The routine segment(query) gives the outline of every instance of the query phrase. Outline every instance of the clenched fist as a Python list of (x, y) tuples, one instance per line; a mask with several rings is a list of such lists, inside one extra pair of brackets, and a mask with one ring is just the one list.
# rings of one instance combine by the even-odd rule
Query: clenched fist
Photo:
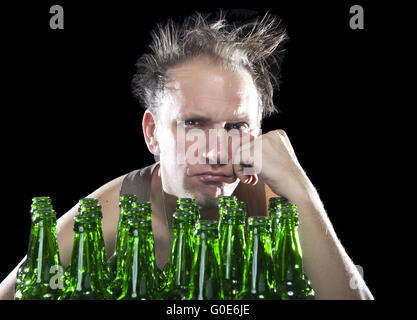
[[(306, 199), (312, 187), (311, 183), (301, 166), (285, 131), (278, 128), (255, 138), (252, 134), (248, 142), (242, 144), (236, 150), (233, 156), (233, 167), (234, 173), (243, 183), (255, 185), (258, 180), (259, 175), (271, 189), (275, 193), (285, 197), (294, 203)], [(237, 158), (240, 163), (235, 163)]]

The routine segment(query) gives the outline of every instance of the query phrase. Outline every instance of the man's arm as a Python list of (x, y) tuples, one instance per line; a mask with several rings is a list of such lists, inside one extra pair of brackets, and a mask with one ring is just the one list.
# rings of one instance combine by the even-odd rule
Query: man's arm
[[(257, 163), (249, 157), (241, 156), (241, 164), (234, 166), (234, 170), (241, 181), (247, 180), (249, 176), (243, 174), (243, 166), (250, 166), (261, 176), (268, 187), (266, 191), (266, 197), (281, 195), (285, 197), (292, 203), (296, 205), (299, 216), (299, 233), (303, 256), (304, 269), (311, 282), (316, 294), (316, 299), (373, 299), (372, 295), (354, 264), (347, 254), (337, 237), (316, 190), (300, 165), (295, 155), (294, 151), (286, 134), (283, 130), (273, 130), (261, 136), (261, 143), (255, 139), (250, 145), (251, 150), (250, 154), (262, 154), (262, 163)], [(255, 182), (258, 178), (249, 180)]]
[[(298, 201), (297, 208), (299, 215), (299, 229), (300, 243), (302, 248), (304, 269), (311, 282), (316, 295), (314, 299), (373, 299), (373, 296), (365, 284), (363, 279), (355, 266), (345, 251), (337, 237), (334, 230), (315, 189), (312, 189), (309, 196), (306, 195), (304, 201)], [(266, 203), (268, 204), (269, 198), (278, 196), (265, 183)], [(315, 204), (319, 204), (318, 208)]]
[[(103, 234), (108, 258), (114, 251), (115, 239), (117, 229), (117, 225), (119, 217), (119, 209), (118, 205), (120, 188), (124, 175), (109, 182), (86, 197), (98, 199), (99, 203), (102, 207), (103, 217)], [(73, 244), (73, 219), (78, 213), (78, 203), (61, 217), (57, 221), (57, 238), (59, 249), (61, 264), (65, 267), (69, 265), (71, 257)], [(0, 300), (14, 300), (14, 295), (16, 278), (18, 269), (26, 258), (26, 256), (19, 264), (0, 284)]]
[(311, 185), (311, 190), (306, 193), (306, 197), (295, 201), (299, 212), (299, 229), (300, 241), (303, 252), (303, 258), (305, 270), (309, 278), (316, 293), (316, 299), (374, 299), (355, 265), (347, 254), (338, 238), (315, 189)]

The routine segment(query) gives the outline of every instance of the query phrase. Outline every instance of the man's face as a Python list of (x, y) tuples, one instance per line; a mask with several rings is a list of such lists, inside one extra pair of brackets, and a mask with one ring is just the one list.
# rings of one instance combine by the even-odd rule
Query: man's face
[(162, 95), (157, 118), (155, 135), (159, 144), (161, 177), (164, 191), (178, 197), (190, 197), (196, 199), (197, 203), (203, 206), (211, 207), (216, 205), (217, 197), (224, 195), (231, 195), (239, 182), (232, 169), (231, 157), (237, 146), (225, 132), (244, 132), (256, 135), (259, 129), (260, 119), (257, 90), (249, 73), (244, 69), (233, 71), (227, 70), (205, 58), (200, 57), (186, 62), (170, 70), (168, 74), (170, 80), (165, 91)]

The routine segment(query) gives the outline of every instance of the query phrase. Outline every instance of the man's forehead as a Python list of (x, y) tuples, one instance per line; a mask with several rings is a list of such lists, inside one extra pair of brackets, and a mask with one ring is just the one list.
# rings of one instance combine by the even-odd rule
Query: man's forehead
[(249, 120), (255, 116), (256, 119), (259, 109), (257, 92), (250, 79), (240, 78), (236, 75), (220, 74), (215, 72), (211, 73), (207, 70), (200, 71), (198, 75), (192, 75), (188, 73), (189, 76), (173, 77), (167, 87), (166, 87), (170, 102), (176, 106), (171, 105), (171, 111), (177, 116), (182, 118), (187, 117), (206, 118), (214, 121), (220, 119), (226, 119), (226, 121)]
[(185, 62), (169, 70), (168, 75), (168, 81), (165, 87), (162, 104), (163, 105), (164, 113), (172, 119), (183, 120), (187, 118), (202, 119), (214, 122), (227, 121), (246, 121), (253, 123), (258, 121), (260, 109), (259, 106), (258, 93), (256, 89), (252, 78), (246, 70), (228, 70), (217, 64), (205, 58), (198, 58)]

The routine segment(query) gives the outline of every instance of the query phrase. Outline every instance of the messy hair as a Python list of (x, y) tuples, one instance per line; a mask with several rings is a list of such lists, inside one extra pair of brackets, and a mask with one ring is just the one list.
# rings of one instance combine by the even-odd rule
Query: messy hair
[(274, 86), (279, 89), (279, 72), (284, 50), (281, 45), (288, 37), (286, 32), (279, 19), (267, 13), (262, 19), (244, 23), (239, 23), (226, 21), (224, 13), (219, 11), (214, 19), (200, 13), (196, 13), (186, 18), (179, 24), (170, 19), (166, 24), (158, 24), (151, 34), (150, 53), (143, 54), (138, 60), (136, 64), (137, 69), (132, 81), (132, 92), (135, 97), (142, 102), (144, 108), (158, 109), (158, 94), (164, 90), (169, 69), (183, 62), (199, 56), (207, 56), (215, 61), (233, 68), (242, 67), (246, 69), (252, 77), (258, 93), (260, 108), (263, 118), (277, 112), (273, 102), (273, 96)]

